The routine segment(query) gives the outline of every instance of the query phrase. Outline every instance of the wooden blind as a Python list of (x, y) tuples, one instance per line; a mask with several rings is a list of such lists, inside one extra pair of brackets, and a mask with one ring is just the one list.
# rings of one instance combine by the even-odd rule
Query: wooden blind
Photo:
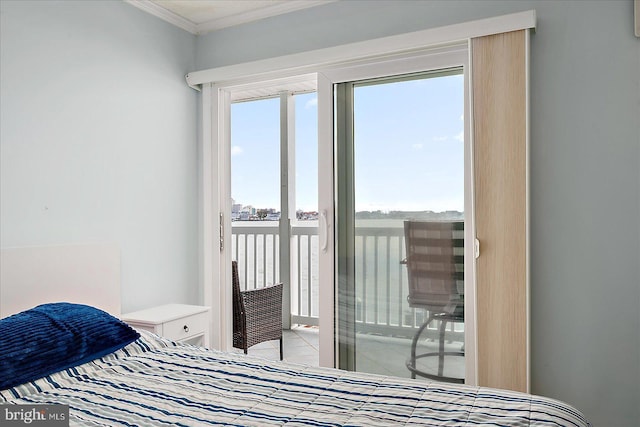
[(478, 385), (522, 391), (529, 391), (528, 377), (527, 298), (527, 177), (527, 100), (526, 85), (527, 71), (525, 30), (472, 39), (472, 71), (476, 234), (480, 242), (480, 255), (477, 261), (477, 335)]

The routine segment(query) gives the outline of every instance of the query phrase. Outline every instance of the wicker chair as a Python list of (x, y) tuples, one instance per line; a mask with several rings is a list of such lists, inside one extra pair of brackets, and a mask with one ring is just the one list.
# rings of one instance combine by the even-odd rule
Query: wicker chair
[[(419, 376), (446, 382), (464, 383), (464, 378), (447, 377), (443, 375), (445, 356), (464, 356), (464, 351), (445, 351), (444, 343), (447, 322), (464, 322), (464, 291), (463, 287), (464, 273), (464, 243), (463, 222), (444, 222), (404, 221), (406, 253), (408, 257), (401, 262), (407, 265), (409, 286), (408, 300), (410, 307), (427, 309), (428, 315), (427, 319), (415, 334), (412, 343), (410, 358), (407, 362), (407, 367), (411, 372), (412, 378)], [(421, 335), (433, 320), (440, 320), (438, 351), (416, 354), (416, 347)], [(417, 368), (416, 360), (425, 357), (438, 357), (438, 372), (427, 372)]]
[(258, 289), (241, 291), (240, 286), (237, 262), (233, 260), (232, 264), (233, 282), (233, 347), (243, 349), (246, 355), (249, 347), (265, 341), (280, 340), (280, 360), (283, 359), (282, 309), (282, 295), (283, 287), (282, 283)]

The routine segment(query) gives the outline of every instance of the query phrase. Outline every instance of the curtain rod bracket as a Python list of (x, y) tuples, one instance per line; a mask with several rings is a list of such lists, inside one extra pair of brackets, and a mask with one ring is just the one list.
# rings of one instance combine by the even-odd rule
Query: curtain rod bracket
[(190, 81), (190, 74), (186, 74), (185, 77), (186, 82), (188, 86), (197, 91), (201, 92), (201, 85), (199, 84), (192, 84)]

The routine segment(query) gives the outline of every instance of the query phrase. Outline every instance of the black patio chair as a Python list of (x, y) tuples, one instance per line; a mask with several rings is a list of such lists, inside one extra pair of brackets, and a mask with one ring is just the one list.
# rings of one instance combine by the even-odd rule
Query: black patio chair
[(257, 289), (241, 291), (240, 285), (237, 262), (233, 260), (232, 264), (233, 284), (233, 347), (243, 349), (246, 355), (249, 347), (265, 341), (280, 340), (280, 360), (283, 359), (282, 307), (282, 295), (283, 287), (281, 283)]

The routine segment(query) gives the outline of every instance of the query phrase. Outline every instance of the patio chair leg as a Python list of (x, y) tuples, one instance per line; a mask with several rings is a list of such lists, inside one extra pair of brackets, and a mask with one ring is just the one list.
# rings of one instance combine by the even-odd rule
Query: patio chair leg
[[(421, 333), (426, 329), (433, 319), (433, 315), (430, 315), (427, 320), (418, 330), (415, 334), (412, 340), (411, 350), (411, 354), (410, 363), (412, 368), (415, 369), (416, 367), (416, 349)], [(414, 370), (411, 370), (411, 378), (414, 379), (416, 378), (416, 374)]]
[(283, 337), (281, 336), (279, 340), (280, 344), (280, 359), (282, 362), (283, 358)]
[(443, 376), (444, 358), (444, 347), (445, 335), (447, 320), (441, 320), (440, 329), (439, 334), (440, 332), (439, 341), (439, 349), (438, 372), (438, 376)]

